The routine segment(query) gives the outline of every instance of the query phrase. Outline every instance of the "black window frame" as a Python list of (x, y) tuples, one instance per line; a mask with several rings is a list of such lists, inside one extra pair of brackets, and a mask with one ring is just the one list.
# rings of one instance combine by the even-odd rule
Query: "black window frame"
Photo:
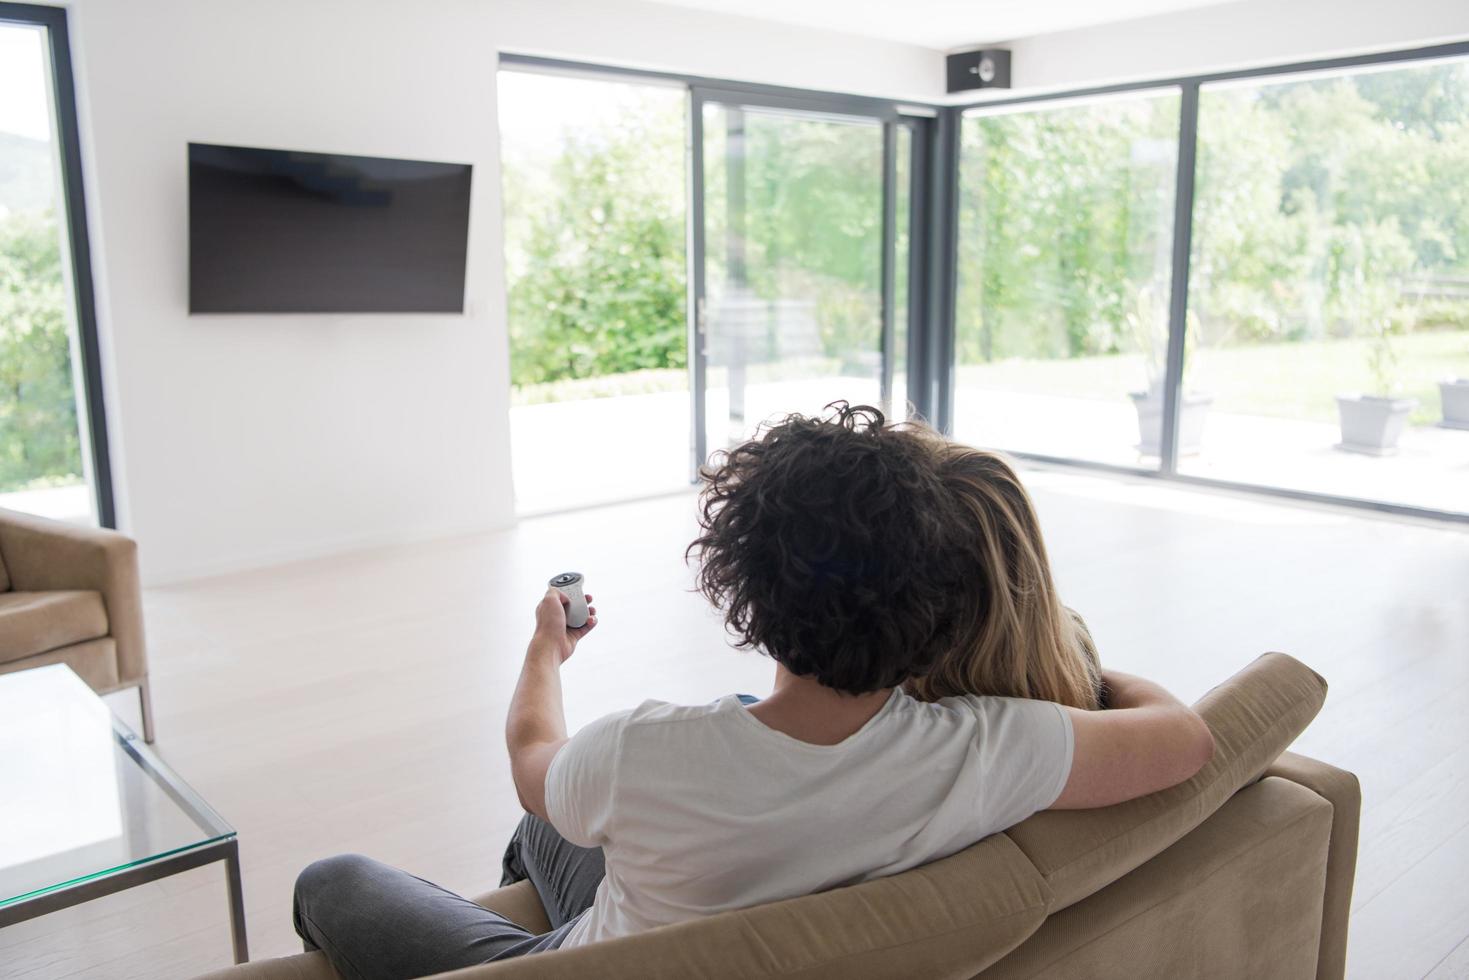
[[(1185, 334), (1189, 294), (1200, 89), (1216, 82), (1257, 79), (1267, 84), (1271, 78), (1398, 64), (1422, 63), (1469, 56), (1469, 40), (1349, 56), (1278, 63), (1241, 69), (1148, 79), (1009, 97), (977, 99), (948, 107), (956, 116), (954, 138), (940, 149), (946, 156), (937, 164), (935, 181), (951, 188), (955, 205), (948, 220), (958, 224), (957, 203), (961, 176), (959, 128), (965, 111), (1044, 105), (1051, 102), (1082, 101), (1133, 92), (1176, 90), (1181, 97), (1173, 226), (1174, 231), (1160, 467), (1151, 469), (1034, 453), (1002, 447), (1011, 456), (1043, 463), (1310, 502), (1457, 523), (1469, 523), (1469, 512), (1448, 511), (1387, 501), (1186, 474), (1178, 471), (1178, 424), (1185, 350)], [(940, 388), (937, 419), (945, 433), (951, 434), (958, 270), (956, 246), (943, 258), (946, 268), (936, 273), (947, 279), (935, 287), (946, 292), (925, 324), (933, 335), (928, 342), (949, 354), (946, 364), (941, 359), (937, 369), (949, 381)], [(946, 233), (956, 244), (959, 228)]]
[(62, 193), (70, 254), (72, 287), (80, 364), (73, 367), (81, 371), (96, 518), (100, 527), (117, 528), (117, 524), (97, 322), (74, 79), (70, 51), (67, 9), (60, 7), (0, 1), (0, 22), (44, 28), (49, 57), (59, 153), (61, 160)]

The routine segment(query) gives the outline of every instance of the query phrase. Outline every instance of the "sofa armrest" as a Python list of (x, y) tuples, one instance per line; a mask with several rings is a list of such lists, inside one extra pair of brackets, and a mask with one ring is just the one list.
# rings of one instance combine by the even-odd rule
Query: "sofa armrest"
[(1091, 895), (1156, 856), (1203, 822), (1239, 789), (1259, 778), (1316, 716), (1325, 699), (1326, 681), (1292, 657), (1278, 653), (1265, 654), (1201, 698), (1195, 706), (1215, 736), (1216, 748), (1210, 763), (1188, 781), (1158, 793), (1105, 808), (1086, 810), (1055, 810), (1040, 812), (1006, 832), (1032, 861), (1056, 895), (1052, 913)]
[(1345, 973), (1348, 927), (1357, 856), (1361, 798), (1360, 786), (1356, 775), (1311, 758), (1286, 752), (1267, 770), (1266, 775), (1281, 777), (1311, 790), (1332, 803), (1333, 815), (1327, 865), (1320, 952), (1318, 956), (1317, 980), (1341, 980)]
[(0, 552), (15, 591), (92, 590), (101, 593), (107, 613), (110, 634), (117, 649), (119, 680), (124, 686), (144, 678), (147, 672), (140, 586), (135, 541), (118, 532), (63, 523), (0, 509)]

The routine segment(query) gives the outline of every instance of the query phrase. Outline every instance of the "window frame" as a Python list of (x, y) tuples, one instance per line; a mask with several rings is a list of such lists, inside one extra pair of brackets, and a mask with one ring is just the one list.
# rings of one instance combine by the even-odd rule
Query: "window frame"
[[(1173, 89), (1180, 93), (1180, 105), (1168, 333), (1164, 381), (1164, 405), (1160, 467), (1151, 469), (1006, 449), (1012, 456), (1044, 463), (1169, 481), (1195, 486), (1236, 491), (1458, 523), (1469, 523), (1469, 512), (1447, 511), (1375, 499), (1309, 491), (1182, 473), (1178, 469), (1178, 420), (1182, 388), (1192, 248), (1200, 89), (1219, 82), (1258, 80), (1265, 82), (1283, 76), (1307, 77), (1355, 68), (1422, 63), (1469, 56), (1469, 40), (1343, 57), (1288, 62), (1226, 71), (1148, 79), (1010, 97), (978, 99), (950, 107), (961, 121), (966, 112), (1041, 107), (1049, 103), (1086, 103), (1114, 95)], [(950, 381), (941, 387), (937, 418), (943, 420), (942, 431), (951, 432), (957, 289), (957, 250), (949, 251), (945, 302), (925, 325), (935, 336), (929, 342), (950, 352), (943, 370)], [(960, 146), (956, 135), (938, 166), (952, 173), (953, 200), (957, 206)]]
[(62, 194), (71, 268), (72, 290), (80, 364), (73, 367), (81, 372), (91, 480), (97, 523), (104, 528), (117, 528), (117, 520), (104, 394), (102, 363), (98, 331), (75, 90), (66, 8), (0, 1), (0, 22), (44, 29), (49, 58), (57, 141), (61, 164)]

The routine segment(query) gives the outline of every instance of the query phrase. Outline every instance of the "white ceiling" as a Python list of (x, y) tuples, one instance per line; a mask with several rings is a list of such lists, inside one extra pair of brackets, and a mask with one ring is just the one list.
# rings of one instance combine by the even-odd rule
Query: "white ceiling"
[(1119, 21), (1226, 2), (1233, 0), (906, 0), (900, 3), (889, 0), (655, 0), (661, 3), (913, 44), (940, 50), (946, 50)]

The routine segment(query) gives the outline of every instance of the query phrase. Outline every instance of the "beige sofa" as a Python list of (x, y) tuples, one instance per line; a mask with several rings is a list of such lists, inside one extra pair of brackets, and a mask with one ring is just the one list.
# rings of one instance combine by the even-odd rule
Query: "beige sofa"
[(145, 740), (154, 741), (135, 542), (118, 532), (73, 525), (0, 509), (0, 673), (59, 663), (65, 663), (100, 694), (135, 687), (139, 690)]
[[(1285, 751), (1325, 700), (1326, 685), (1320, 677), (1286, 655), (1269, 653), (1205, 696), (1197, 705), (1216, 736), (1216, 756), (1194, 779), (1167, 791), (1102, 810), (1041, 813), (958, 854), (910, 872), (828, 892), (652, 930), (641, 935), (442, 974), (460, 980), (672, 980), (686, 978), (939, 978), (996, 980), (1018, 978), (1269, 978), (1279, 980), (1342, 978), (1361, 798), (1354, 775)], [(333, 980), (336, 976), (321, 953), (251, 963), (207, 975), (213, 980)], [(549, 927), (532, 887), (524, 882), (483, 896), (481, 903), (538, 932)]]

